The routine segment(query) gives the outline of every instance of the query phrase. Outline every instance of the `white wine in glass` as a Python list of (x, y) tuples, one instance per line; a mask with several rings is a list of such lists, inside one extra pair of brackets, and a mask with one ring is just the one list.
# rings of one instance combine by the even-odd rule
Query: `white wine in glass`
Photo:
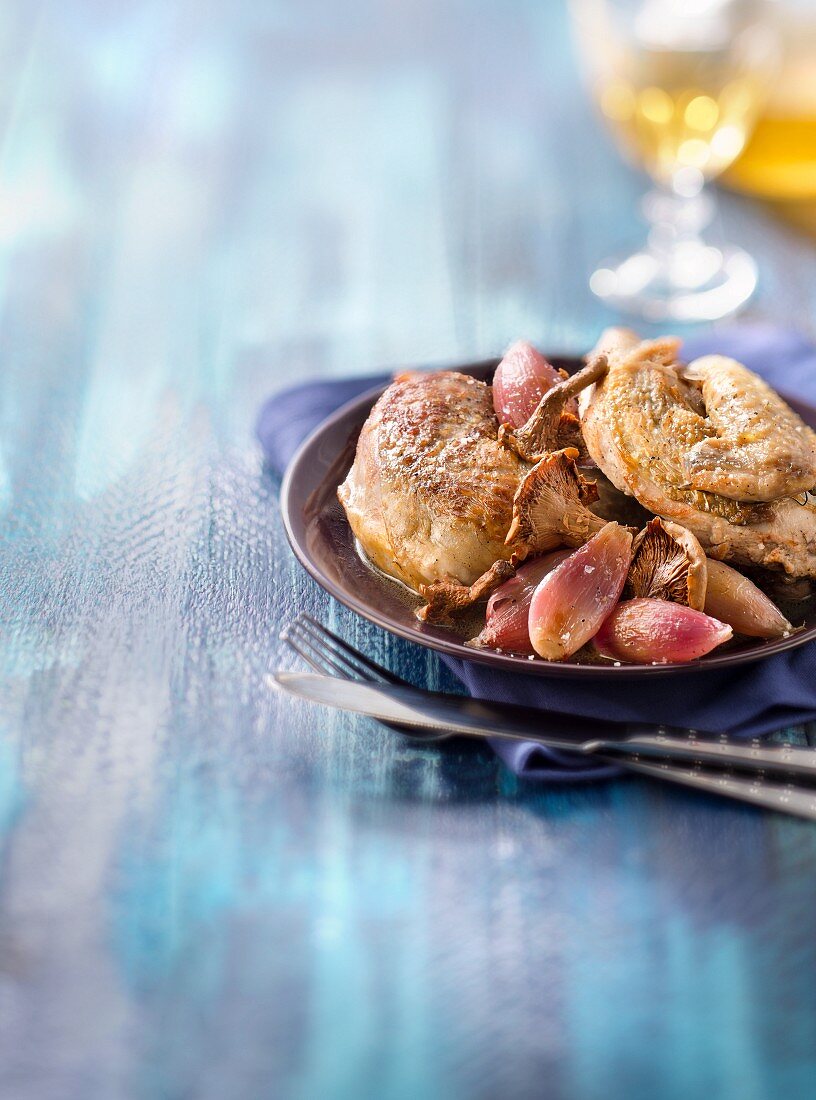
[(777, 0), (774, 15), (782, 49), (782, 66), (774, 80), (770, 93), (746, 147), (724, 179), (729, 185), (788, 205), (779, 208), (784, 212), (803, 215), (812, 228), (816, 227), (816, 86), (816, 3), (812, 0)]
[(767, 94), (778, 55), (770, 22), (765, 17), (769, 1), (749, 0), (572, 0), (575, 35), (598, 106), (625, 155), (648, 172), (657, 186), (644, 197), (643, 208), (651, 229), (645, 246), (633, 254), (608, 260), (593, 274), (590, 284), (594, 292), (609, 304), (655, 321), (714, 319), (732, 313), (748, 300), (756, 285), (756, 266), (744, 251), (732, 246), (717, 246), (704, 238), (703, 231), (713, 218), (714, 203), (704, 184), (724, 171), (742, 151)]

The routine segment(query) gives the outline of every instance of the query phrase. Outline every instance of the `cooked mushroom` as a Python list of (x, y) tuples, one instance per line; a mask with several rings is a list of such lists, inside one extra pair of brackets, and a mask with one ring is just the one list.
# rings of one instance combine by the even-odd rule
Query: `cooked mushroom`
[(427, 622), (447, 621), (459, 612), (486, 598), (514, 573), (515, 564), (534, 554), (541, 554), (564, 545), (579, 548), (602, 529), (607, 521), (591, 512), (587, 506), (598, 499), (594, 483), (583, 478), (574, 464), (579, 452), (574, 448), (567, 448), (545, 456), (529, 472), (519, 486), (513, 501), (512, 522), (506, 538), (506, 545), (512, 548), (512, 562), (498, 560), (470, 586), (444, 581), (420, 586), (419, 591), (427, 602), (416, 611), (417, 618)]
[(705, 604), (707, 577), (706, 556), (695, 536), (682, 526), (654, 517), (635, 538), (633, 558), (624, 591), (625, 598), (652, 598), (668, 600), (701, 611)]
[(420, 586), (420, 593), (428, 602), (416, 610), (416, 618), (426, 622), (443, 622), (452, 618), (456, 613), (466, 609), (481, 601), (486, 600), (495, 589), (515, 574), (515, 566), (508, 561), (498, 560), (470, 586), (442, 581)]
[(568, 446), (577, 446), (584, 450), (579, 418), (572, 412), (576, 395), (603, 377), (608, 368), (606, 356), (601, 354), (593, 357), (584, 368), (555, 385), (544, 394), (535, 410), (523, 426), (515, 429), (504, 423), (499, 432), (499, 439), (526, 461), (536, 462), (547, 453)]
[(513, 501), (513, 517), (506, 539), (506, 545), (511, 546), (518, 560), (522, 560), (531, 554), (546, 552), (564, 544), (575, 547), (581, 546), (602, 529), (607, 521), (593, 514), (587, 506), (598, 498), (595, 485), (581, 476), (574, 464), (579, 452), (574, 448), (567, 448), (544, 456), (527, 475), (518, 488)]

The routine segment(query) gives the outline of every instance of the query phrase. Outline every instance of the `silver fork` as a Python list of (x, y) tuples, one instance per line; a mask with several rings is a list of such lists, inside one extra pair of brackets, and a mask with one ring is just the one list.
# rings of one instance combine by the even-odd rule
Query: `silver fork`
[[(736, 748), (738, 767), (761, 768), (752, 755), (776, 754), (775, 766), (784, 768), (786, 753), (777, 746), (751, 750), (725, 742), (700, 742), (655, 735), (646, 742), (640, 737), (621, 742), (621, 751), (592, 752), (593, 757), (641, 774), (816, 820), (816, 791), (800, 787), (791, 782), (771, 782), (762, 770), (734, 775), (722, 768), (734, 762), (724, 750)], [(318, 673), (339, 679), (383, 686), (412, 687), (403, 680), (367, 657), (307, 614), (302, 612), (281, 634), (281, 638)], [(383, 725), (419, 742), (435, 742), (463, 735), (462, 729), (434, 728), (398, 724), (382, 721)], [(662, 757), (655, 761), (646, 761), (638, 754), (626, 755), (642, 743), (650, 756)], [(547, 745), (548, 737), (504, 734), (514, 740), (528, 740)], [(487, 737), (487, 733), (475, 728), (467, 732), (472, 736)], [(690, 760), (686, 766), (676, 758), (678, 753)], [(808, 757), (812, 751), (790, 748)], [(709, 770), (700, 771), (703, 761)]]
[[(418, 689), (379, 666), (304, 613), (283, 633), (297, 651), (323, 673), (354, 678), (375, 686), (380, 705), (370, 709), (375, 700), (367, 698), (368, 706), (359, 710), (378, 718), (384, 724), (404, 722), (399, 728), (427, 740), (441, 740), (459, 734), (528, 742), (536, 741), (554, 748), (590, 755), (607, 752), (619, 755), (688, 761), (698, 765), (770, 771), (816, 783), (816, 751), (788, 744), (764, 744), (758, 740), (737, 742), (723, 735), (718, 739), (699, 738), (694, 731), (651, 727), (544, 712), (527, 707), (503, 705)], [(318, 684), (312, 683), (310, 688), (295, 675), (280, 672), (275, 675), (278, 685), (292, 692), (304, 691), (313, 698), (322, 697)], [(401, 719), (388, 715), (395, 707), (382, 704), (406, 702), (412, 710)], [(346, 700), (335, 704), (342, 709)]]

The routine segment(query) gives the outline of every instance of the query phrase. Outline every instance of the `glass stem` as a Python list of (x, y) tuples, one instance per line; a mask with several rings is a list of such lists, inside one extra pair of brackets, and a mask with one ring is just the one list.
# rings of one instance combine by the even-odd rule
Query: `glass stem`
[(680, 289), (691, 289), (706, 282), (711, 274), (712, 264), (719, 262), (717, 256), (711, 255), (701, 233), (712, 219), (715, 211), (715, 202), (707, 191), (700, 189), (696, 194), (684, 195), (668, 187), (653, 189), (644, 196), (642, 208), (649, 225), (648, 250), (663, 271), (668, 283)]

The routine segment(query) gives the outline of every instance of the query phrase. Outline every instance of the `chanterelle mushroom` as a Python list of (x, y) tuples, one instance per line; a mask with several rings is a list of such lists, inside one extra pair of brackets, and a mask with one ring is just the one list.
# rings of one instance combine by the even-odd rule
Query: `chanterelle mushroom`
[(499, 559), (469, 587), (452, 582), (439, 581), (420, 586), (420, 594), (427, 600), (426, 604), (417, 609), (415, 613), (418, 619), (429, 623), (447, 621), (458, 612), (470, 607), (488, 598), (494, 590), (515, 574), (515, 566), (510, 562)]
[(415, 613), (422, 621), (441, 621), (485, 598), (514, 572), (513, 566), (531, 555), (544, 553), (562, 545), (580, 547), (604, 527), (607, 521), (591, 512), (588, 507), (598, 496), (594, 483), (583, 478), (574, 464), (579, 452), (573, 447), (545, 455), (523, 478), (513, 499), (512, 521), (504, 543), (512, 552), (512, 564), (500, 560), (469, 586), (443, 580), (420, 586), (419, 591), (428, 602)]
[(587, 506), (598, 499), (594, 483), (583, 478), (574, 464), (579, 452), (574, 448), (567, 448), (545, 455), (533, 468), (519, 486), (513, 501), (513, 517), (505, 542), (512, 547), (517, 560), (522, 560), (530, 554), (544, 552), (565, 544), (576, 547), (581, 546), (602, 529), (607, 521), (592, 513)]
[(636, 537), (633, 546), (633, 557), (624, 591), (624, 598), (654, 598), (667, 600), (688, 606), (695, 610), (703, 610), (705, 603), (707, 576), (706, 556), (696, 537), (689, 530), (655, 516)]
[(507, 425), (502, 425), (498, 437), (522, 458), (535, 463), (546, 454), (568, 446), (584, 449), (579, 420), (569, 409), (576, 395), (603, 377), (608, 368), (607, 358), (602, 354), (591, 357), (587, 365), (575, 374), (566, 378), (546, 392), (526, 423), (515, 430)]

